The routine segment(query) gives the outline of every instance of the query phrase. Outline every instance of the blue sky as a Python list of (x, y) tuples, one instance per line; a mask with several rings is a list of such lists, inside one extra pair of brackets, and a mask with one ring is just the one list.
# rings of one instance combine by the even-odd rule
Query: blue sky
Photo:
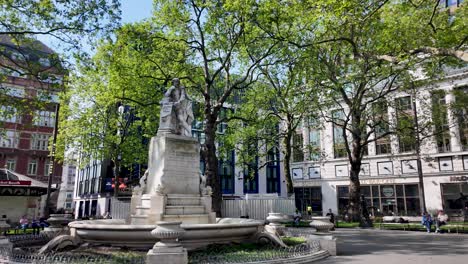
[[(150, 17), (152, 13), (152, 8), (153, 0), (121, 0), (122, 19), (122, 23), (128, 23), (137, 22)], [(38, 35), (37, 38), (53, 49), (57, 51), (61, 51), (62, 50), (56, 39), (48, 35)], [(85, 44), (83, 48), (86, 50), (89, 50), (89, 47)]]
[(152, 5), (153, 1), (151, 0), (121, 0), (122, 18), (122, 22), (126, 23), (131, 22), (136, 22), (149, 17), (151, 16), (152, 9)]

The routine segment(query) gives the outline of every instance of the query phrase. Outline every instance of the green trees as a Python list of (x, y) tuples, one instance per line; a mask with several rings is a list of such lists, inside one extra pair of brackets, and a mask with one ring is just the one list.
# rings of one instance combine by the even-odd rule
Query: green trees
[[(259, 28), (257, 23), (263, 13), (259, 11), (263, 3), (256, 3), (249, 1), (155, 1), (156, 8), (153, 21), (165, 34), (167, 42), (182, 43), (188, 48), (183, 62), (189, 70), (187, 76), (179, 76), (191, 89), (196, 94), (195, 98), (202, 101), (205, 141), (202, 145), (202, 156), (205, 162), (205, 174), (207, 178), (207, 184), (213, 188), (213, 210), (219, 214), (221, 207), (221, 191), (218, 177), (217, 136), (217, 126), (223, 121), (219, 118), (222, 109), (235, 90), (248, 88), (256, 81), (258, 74), (258, 68), (273, 51), (278, 42), (270, 37)], [(250, 8), (245, 8), (247, 4)]]
[[(335, 134), (340, 137), (334, 152), (348, 158), (351, 166), (350, 202), (349, 213), (355, 221), (361, 218), (359, 172), (368, 144), (383, 141), (396, 131), (388, 128), (387, 99), (394, 91), (406, 89), (415, 83), (416, 69), (422, 69), (427, 79), (438, 77), (434, 74), (442, 66), (466, 62), (467, 11), (464, 5), (452, 12), (441, 10), (438, 1), (348, 1), (334, 0), (312, 1), (279, 1), (275, 0), (253, 1), (228, 0), (224, 1), (171, 1), (155, 0), (154, 16), (146, 22), (122, 27), (116, 34), (116, 39), (103, 41), (92, 63), (81, 65), (82, 74), (76, 76), (71, 87), (76, 94), (67, 98), (75, 109), (68, 109), (68, 116), (79, 115), (78, 121), (64, 120), (65, 124), (69, 121), (68, 143), (78, 142), (86, 150), (99, 149), (101, 155), (111, 156), (117, 161), (120, 152), (123, 163), (143, 159), (144, 151), (132, 151), (136, 143), (127, 133), (114, 133), (123, 128), (129, 130), (142, 128), (144, 137), (151, 137), (156, 131), (160, 97), (172, 78), (179, 77), (193, 98), (201, 105), (201, 116), (205, 141), (202, 145), (202, 156), (205, 162), (208, 184), (212, 186), (214, 211), (220, 212), (221, 196), (218, 174), (218, 124), (230, 121), (225, 147), (237, 148), (242, 159), (247, 165), (255, 157), (275, 146), (281, 140), (284, 153), (289, 193), (293, 190), (289, 167), (293, 131), (311, 114), (333, 124)], [(115, 109), (119, 103), (128, 106), (139, 119), (127, 128)], [(239, 107), (231, 105), (234, 93), (246, 93)], [(225, 119), (222, 115), (222, 108), (233, 108), (237, 111)], [(261, 145), (252, 148), (253, 141)]]
[[(321, 7), (323, 18), (322, 28), (323, 33), (318, 40), (295, 44), (310, 47), (309, 51), (316, 55), (318, 60), (311, 68), (313, 76), (311, 85), (321, 88), (319, 97), (328, 100), (333, 105), (330, 110), (330, 103), (324, 105), (329, 111), (322, 111), (322, 117), (333, 124), (335, 133), (340, 134), (345, 152), (351, 167), (350, 171), (349, 214), (354, 221), (361, 220), (362, 210), (360, 206), (360, 185), (359, 176), (363, 156), (367, 154), (367, 144), (378, 142), (399, 131), (388, 127), (387, 107), (375, 107), (379, 104), (387, 104), (394, 91), (406, 91), (417, 78), (435, 78), (434, 70), (452, 60), (446, 56), (453, 57), (462, 62), (466, 60), (463, 49), (458, 51), (459, 47), (465, 47), (466, 35), (466, 8), (462, 7), (453, 13), (438, 9), (438, 1), (433, 2), (425, 1), (418, 3), (411, 1), (371, 1), (368, 6), (359, 1), (347, 1), (345, 5), (340, 1), (325, 1)], [(423, 74), (417, 77), (418, 70)], [(335, 157), (338, 152), (335, 147)], [(334, 142), (335, 146), (340, 142)]]
[[(44, 107), (44, 102), (49, 100), (52, 92), (56, 93), (63, 88), (62, 82), (66, 81), (62, 77), (68, 73), (64, 70), (68, 65), (64, 54), (58, 54), (38, 41), (47, 39), (63, 51), (78, 56), (82, 56), (84, 52), (81, 48), (86, 44), (98, 37), (106, 36), (115, 29), (120, 17), (119, 2), (115, 0), (95, 0), (73, 1), (43, 0), (36, 1), (30, 0), (0, 0), (0, 22), (0, 104), (12, 106), (16, 111), (6, 111), (0, 110), (1, 115), (9, 116), (29, 113), (35, 109)], [(35, 83), (34, 85), (42, 90), (42, 97), (15, 100), (11, 100), (11, 94), (15, 92), (3, 82), (7, 80), (7, 76), (15, 76), (27, 79)]]
[(150, 23), (143, 22), (121, 27), (116, 33), (115, 40), (107, 40), (101, 42), (96, 53), (91, 60), (82, 60), (78, 65), (79, 72), (72, 76), (71, 84), (62, 99), (66, 103), (61, 112), (61, 132), (59, 136), (59, 146), (63, 152), (67, 148), (77, 149), (84, 155), (80, 158), (84, 164), (91, 159), (102, 159), (109, 158), (114, 162), (115, 176), (120, 177), (120, 166), (128, 166), (136, 163), (143, 164), (147, 163), (147, 147), (144, 142), (156, 134), (159, 119), (159, 102), (165, 89), (173, 76), (185, 75), (185, 68), (178, 63), (179, 47), (183, 54), (183, 47), (168, 46), (159, 33), (154, 33)]

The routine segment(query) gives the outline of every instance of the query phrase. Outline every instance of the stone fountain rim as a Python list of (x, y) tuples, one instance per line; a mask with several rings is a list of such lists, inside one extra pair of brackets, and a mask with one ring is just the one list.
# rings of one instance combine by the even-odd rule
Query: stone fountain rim
[[(89, 220), (75, 221), (68, 224), (70, 228), (82, 229), (117, 230), (150, 230), (155, 229), (158, 225), (137, 225), (125, 224), (125, 219), (102, 219), (100, 220)], [(225, 223), (203, 224), (182, 224), (181, 227), (187, 230), (196, 230), (219, 229), (226, 229), (252, 227), (264, 226), (264, 221), (259, 220), (257, 221), (253, 221), (238, 223)]]

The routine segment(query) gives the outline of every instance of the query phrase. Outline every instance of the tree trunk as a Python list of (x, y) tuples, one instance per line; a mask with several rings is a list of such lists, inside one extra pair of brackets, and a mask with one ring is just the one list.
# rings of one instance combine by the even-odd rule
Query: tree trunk
[(222, 197), (220, 182), (218, 178), (218, 159), (216, 155), (216, 118), (214, 118), (210, 115), (211, 117), (205, 118), (206, 122), (205, 131), (204, 129), (205, 137), (205, 142), (203, 148), (203, 155), (205, 162), (205, 174), (207, 181), (207, 185), (211, 186), (212, 190), (212, 208), (218, 217), (222, 216), (221, 215), (221, 211)]
[(361, 202), (360, 204), (361, 199), (359, 175), (360, 171), (361, 163), (360, 161), (356, 161), (351, 163), (350, 177), (349, 192), (349, 201), (348, 208), (347, 212), (350, 220), (354, 222), (360, 222), (361, 218)]
[(414, 129), (416, 141), (415, 143), (417, 166), (419, 184), (418, 186), (420, 203), (421, 205), (421, 215), (422, 215), (427, 211), (425, 199), (424, 181), (424, 177), (422, 169), (421, 154), (421, 142), (420, 135), (419, 131), (420, 131), (418, 119), (418, 115), (416, 107), (416, 102), (413, 97), (412, 105), (414, 118)]
[(287, 186), (287, 191), (288, 195), (293, 193), (294, 192), (291, 174), (291, 170), (290, 165), (292, 152), (291, 150), (292, 148), (291, 143), (292, 133), (291, 131), (287, 131), (286, 136), (284, 139), (284, 147), (285, 145), (284, 152), (284, 167), (285, 175)]

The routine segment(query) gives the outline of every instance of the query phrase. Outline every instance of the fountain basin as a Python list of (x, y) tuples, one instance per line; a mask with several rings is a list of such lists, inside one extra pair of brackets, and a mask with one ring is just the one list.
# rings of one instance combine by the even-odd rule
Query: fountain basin
[[(89, 220), (70, 222), (69, 226), (72, 236), (77, 236), (81, 241), (85, 243), (143, 249), (151, 249), (158, 240), (151, 235), (151, 231), (157, 227), (156, 225), (128, 225), (124, 219), (104, 219), (102, 220)], [(237, 243), (254, 241), (257, 234), (263, 231), (264, 225), (264, 221), (253, 220), (249, 219), (225, 218), (223, 219), (217, 219), (217, 224), (182, 224), (181, 227), (186, 231), (179, 240), (183, 246), (189, 250), (202, 248), (210, 244), (223, 244), (235, 242)]]

